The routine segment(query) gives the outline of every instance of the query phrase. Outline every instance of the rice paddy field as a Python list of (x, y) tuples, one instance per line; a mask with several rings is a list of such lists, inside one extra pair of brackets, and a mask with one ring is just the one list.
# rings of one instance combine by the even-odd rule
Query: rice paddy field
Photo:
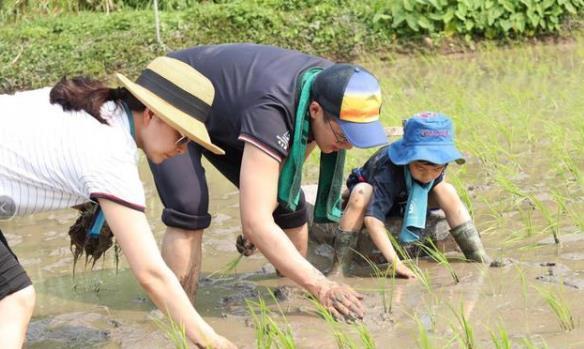
[[(240, 231), (237, 190), (209, 166), (212, 223), (204, 238), (203, 272), (196, 307), (217, 330), (243, 348), (584, 348), (584, 284), (584, 37), (556, 45), (538, 44), (514, 48), (483, 49), (471, 54), (423, 57), (405, 56), (382, 61), (370, 58), (361, 62), (380, 77), (384, 95), (383, 119), (386, 126), (398, 126), (406, 116), (425, 110), (440, 111), (455, 119), (458, 147), (468, 156), (466, 165), (449, 165), (447, 180), (454, 184), (473, 215), (489, 254), (506, 262), (504, 267), (494, 268), (459, 261), (460, 253), (409, 261), (419, 275), (416, 281), (388, 278), (382, 272), (371, 278), (340, 278), (365, 294), (367, 313), (362, 323), (338, 323), (290, 282), (280, 277), (260, 254), (239, 261), (233, 269), (228, 265), (239, 257), (233, 244)], [(111, 251), (105, 262), (98, 262), (93, 271), (80, 265), (72, 278), (72, 258), (68, 246), (67, 229), (76, 216), (71, 210), (3, 222), (2, 229), (37, 287), (37, 305), (28, 335), (28, 348), (182, 348), (181, 331), (152, 306), (134, 280), (122, 258), (117, 273)], [(149, 219), (158, 238), (165, 230), (159, 218), (161, 206), (145, 162), (141, 171), (147, 190)], [(374, 150), (353, 150), (346, 168), (361, 165)], [(314, 169), (307, 169), (307, 182), (314, 179)], [(310, 257), (318, 263), (318, 253)]]

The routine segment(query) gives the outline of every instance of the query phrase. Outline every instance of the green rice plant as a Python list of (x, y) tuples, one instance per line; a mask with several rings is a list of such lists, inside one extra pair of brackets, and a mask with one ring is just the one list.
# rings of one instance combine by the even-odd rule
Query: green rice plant
[(424, 242), (417, 242), (416, 245), (428, 254), (434, 261), (443, 266), (447, 269), (455, 283), (455, 284), (459, 283), (459, 278), (452, 266), (449, 262), (447, 257), (438, 249), (431, 238), (427, 238)]
[(499, 323), (496, 330), (489, 330), (491, 338), (492, 341), (495, 347), (495, 349), (512, 349), (512, 342), (510, 341), (508, 333), (506, 329), (500, 324)]
[(471, 217), (474, 216), (474, 212), (473, 201), (470, 196), (469, 192), (463, 182), (460, 178), (460, 173), (464, 170), (459, 170), (454, 176), (451, 171), (449, 174), (448, 181), (455, 187), (456, 191), (463, 202), (465, 206), (468, 210)]
[(573, 207), (577, 206), (569, 203), (568, 202), (568, 198), (560, 193), (558, 190), (552, 190), (551, 192), (555, 202), (558, 206), (557, 225), (559, 228), (559, 221), (562, 214), (566, 213), (570, 218), (572, 222), (581, 229), (584, 230), (584, 217), (579, 211)]
[(167, 316), (162, 319), (155, 319), (153, 320), (156, 325), (173, 344), (175, 349), (186, 349), (190, 348), (189, 342), (187, 338), (184, 324), (177, 324), (170, 316), (167, 311)]
[(324, 319), (331, 330), (334, 336), (336, 342), (339, 349), (357, 349), (358, 347), (355, 343), (340, 326), (340, 324), (334, 317), (330, 311), (321, 304), (318, 300), (311, 296), (309, 299), (315, 307), (316, 313)]
[(434, 295), (432, 283), (428, 273), (424, 271), (418, 266), (417, 259), (413, 260), (409, 254), (401, 245), (391, 233), (387, 232), (389, 238), (396, 252), (401, 258), (403, 263), (413, 272), (417, 279), (424, 287), (430, 294)]
[(224, 266), (220, 269), (208, 275), (208, 278), (212, 278), (216, 276), (224, 276), (234, 271), (240, 263), (244, 256), (240, 253), (238, 256), (232, 259)]
[(451, 325), (453, 332), (457, 334), (457, 338), (462, 348), (469, 349), (473, 349), (477, 348), (475, 341), (474, 335), (474, 331), (468, 320), (465, 315), (463, 306), (461, 303), (460, 310), (461, 311), (457, 311), (449, 305), (449, 306), (455, 317), (458, 323), (457, 325)]
[(256, 331), (256, 347), (262, 349), (269, 349), (273, 347), (285, 349), (294, 349), (296, 346), (291, 329), (274, 295), (270, 289), (270, 294), (278, 306), (280, 314), (284, 320), (284, 328), (281, 328), (277, 323), (270, 315), (270, 311), (262, 297), (258, 297), (258, 301), (256, 302), (250, 300), (246, 300), (246, 304), (251, 315)]
[(375, 349), (376, 345), (373, 337), (370, 331), (365, 325), (363, 322), (359, 322), (356, 326), (363, 348), (370, 349)]
[[(379, 289), (378, 291), (382, 300), (383, 308), (385, 314), (390, 314), (392, 310), (393, 296), (393, 292), (395, 287), (396, 263), (390, 263), (385, 271), (381, 270), (378, 265), (369, 258), (358, 251), (353, 249), (353, 252), (360, 256), (364, 260), (365, 260), (371, 269), (375, 278), (376, 278), (379, 285)], [(391, 282), (391, 287), (389, 291), (387, 291), (385, 286), (387, 279), (388, 275), (392, 275)]]
[(540, 295), (545, 301), (556, 316), (561, 328), (567, 332), (574, 330), (576, 326), (575, 320), (573, 315), (568, 304), (564, 300), (562, 294), (554, 292), (550, 289), (547, 289), (536, 287), (536, 289)]
[(416, 316), (413, 317), (417, 324), (418, 332), (417, 344), (419, 349), (431, 349), (434, 347), (433, 346), (430, 340), (428, 332), (426, 328), (420, 319)]

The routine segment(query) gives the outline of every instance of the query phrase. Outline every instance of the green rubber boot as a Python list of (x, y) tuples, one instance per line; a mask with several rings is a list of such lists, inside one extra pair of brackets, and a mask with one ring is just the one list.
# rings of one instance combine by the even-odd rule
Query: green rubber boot
[(348, 275), (349, 273), (353, 255), (353, 251), (356, 247), (358, 236), (356, 232), (347, 232), (337, 228), (335, 233), (334, 244), (335, 254), (333, 260), (333, 264), (328, 274), (332, 276), (337, 275)]
[(492, 260), (486, 253), (478, 232), (472, 221), (468, 221), (450, 230), (450, 232), (465, 256), (467, 260), (487, 264), (491, 264)]

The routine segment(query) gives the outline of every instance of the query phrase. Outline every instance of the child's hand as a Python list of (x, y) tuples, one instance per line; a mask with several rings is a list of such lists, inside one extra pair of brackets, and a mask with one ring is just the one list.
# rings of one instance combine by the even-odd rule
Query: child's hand
[(407, 279), (416, 279), (416, 275), (404, 264), (400, 262), (398, 262), (396, 266), (395, 272), (396, 276)]

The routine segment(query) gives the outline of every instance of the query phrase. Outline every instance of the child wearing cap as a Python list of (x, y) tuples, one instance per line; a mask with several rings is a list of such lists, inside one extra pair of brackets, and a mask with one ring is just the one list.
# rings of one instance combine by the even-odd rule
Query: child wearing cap
[(353, 250), (356, 246), (358, 232), (365, 226), (372, 240), (388, 262), (393, 263), (396, 275), (407, 278), (415, 277), (411, 270), (400, 261), (386, 233), (385, 224), (386, 219), (391, 216), (404, 216), (399, 238), (401, 244), (409, 244), (418, 240), (420, 230), (424, 229), (428, 206), (436, 205), (444, 211), (452, 235), (466, 257), (470, 261), (490, 263), (490, 259), (483, 246), (478, 233), (467, 210), (458, 195), (454, 187), (444, 180), (446, 168), (450, 162), (464, 163), (464, 159), (454, 144), (454, 130), (451, 120), (443, 114), (428, 112), (417, 114), (405, 121), (403, 138), (387, 146), (381, 148), (360, 168), (354, 169), (347, 179), (347, 185), (350, 195), (341, 221), (336, 232), (334, 241), (335, 255), (332, 273), (348, 272)]

